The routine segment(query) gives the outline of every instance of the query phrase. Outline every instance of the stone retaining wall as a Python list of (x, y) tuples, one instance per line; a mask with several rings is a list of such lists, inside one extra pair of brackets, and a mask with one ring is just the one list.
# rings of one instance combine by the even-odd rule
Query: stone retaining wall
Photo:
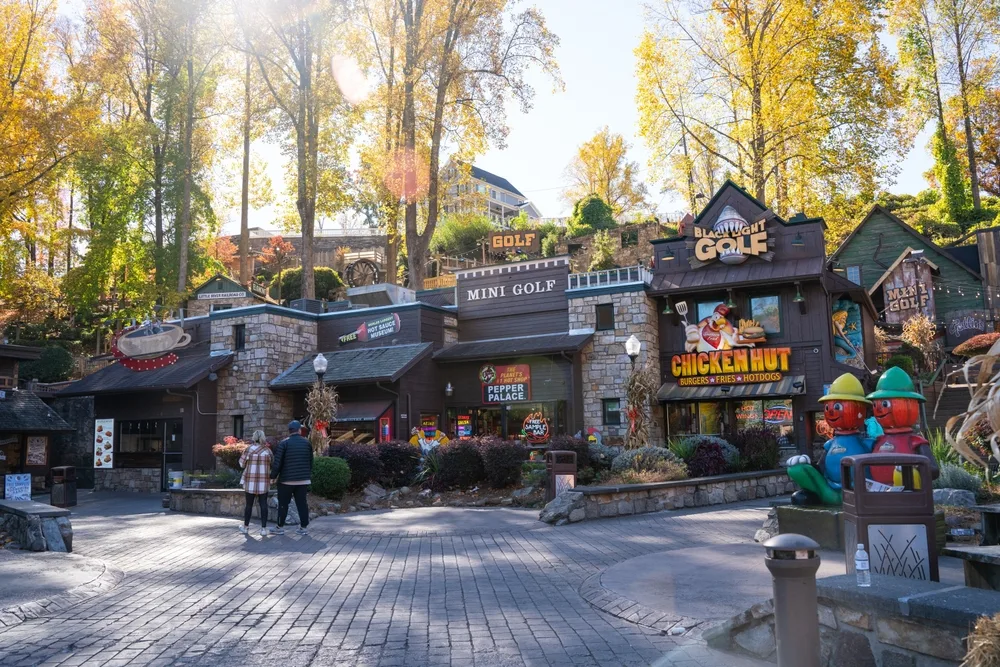
[[(854, 574), (820, 579), (817, 583), (820, 635), (820, 664), (824, 667), (840, 667), (848, 665), (883, 667), (938, 667), (961, 664), (967, 650), (966, 637), (979, 616), (996, 614), (1000, 609), (1000, 598), (995, 592), (932, 582), (874, 575), (872, 588), (857, 588)], [(769, 600), (705, 632), (704, 636), (710, 646), (749, 654), (772, 660), (776, 649), (773, 602)]]
[(729, 503), (760, 498), (773, 497), (793, 492), (796, 487), (782, 470), (762, 471), (657, 483), (596, 487), (581, 486), (563, 493), (542, 510), (540, 520), (558, 525), (589, 519), (606, 518), (660, 511)]
[[(170, 509), (174, 511), (207, 514), (216, 516), (243, 517), (245, 506), (245, 492), (241, 489), (182, 489), (170, 491)], [(277, 521), (277, 499), (275, 490), (269, 493), (269, 505), (268, 520), (272, 522)], [(289, 525), (296, 525), (300, 522), (293, 501), (289, 507), (289, 514), (285, 522)], [(252, 523), (259, 519), (259, 506), (255, 501), (252, 514)]]
[(110, 469), (94, 469), (94, 491), (119, 491), (149, 493), (159, 493), (162, 489), (162, 468), (114, 468)]
[(0, 501), (0, 531), (8, 533), (23, 550), (38, 552), (49, 551), (58, 552), (72, 552), (73, 531), (69, 516), (69, 510), (31, 501)]

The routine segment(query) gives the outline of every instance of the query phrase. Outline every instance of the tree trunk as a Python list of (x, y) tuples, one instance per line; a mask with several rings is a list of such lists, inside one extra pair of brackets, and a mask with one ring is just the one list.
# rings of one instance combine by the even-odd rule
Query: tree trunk
[(957, 66), (960, 82), (960, 93), (966, 139), (966, 146), (969, 172), (970, 176), (970, 185), (974, 209), (981, 210), (981, 203), (979, 189), (979, 182), (975, 152), (975, 143), (972, 131), (971, 114), (968, 99), (967, 77), (966, 66), (962, 49), (960, 29), (957, 15), (952, 18), (955, 35)]
[(157, 284), (162, 284), (164, 277), (165, 268), (163, 264), (164, 238), (163, 211), (163, 198), (164, 156), (160, 145), (154, 145), (153, 150), (153, 191), (154, 225), (155, 244), (154, 253), (154, 262)]
[(404, 187), (405, 204), (404, 223), (408, 255), (409, 285), (410, 289), (421, 289), (423, 284), (422, 262), (414, 262), (413, 244), (418, 242), (416, 187), (416, 154), (415, 150), (416, 138), (415, 107), (415, 65), (418, 38), (423, 4), (422, 0), (405, 0), (404, 19), (406, 42), (404, 66), (404, 102), (402, 118), (402, 126), (404, 153)]
[[(184, 170), (183, 192), (181, 206), (179, 246), (178, 251), (178, 271), (177, 292), (182, 293), (186, 291), (186, 283), (189, 259), (189, 244), (191, 232), (191, 205), (192, 183), (193, 141), (193, 132), (195, 97), (193, 58), (189, 53), (186, 64), (188, 81), (187, 92), (185, 125), (182, 151)], [(189, 25), (189, 30), (193, 31), (193, 25)], [(189, 44), (189, 49), (193, 47)]]
[(937, 114), (941, 127), (946, 127), (943, 112), (943, 107), (939, 77), (933, 38), (934, 32), (927, 11), (926, 3), (921, 6), (921, 14), (924, 21), (925, 29), (928, 36), (927, 42), (928, 44), (931, 63)]
[(249, 257), (249, 235), (248, 220), (251, 123), (251, 58), (248, 52), (246, 57), (245, 72), (245, 87), (243, 129), (243, 152), (241, 202), (241, 222), (239, 248), (240, 263), (239, 268), (240, 283), (246, 286), (250, 280)]
[(74, 206), (75, 184), (71, 180), (71, 186), (69, 198), (69, 215), (68, 220), (67, 243), (66, 270), (68, 274), (72, 269), (73, 237), (74, 211)]
[(765, 144), (763, 123), (761, 117), (762, 112), (761, 93), (759, 85), (755, 84), (752, 91), (752, 106), (751, 113), (753, 133), (752, 146), (753, 151), (751, 168), (752, 172), (751, 177), (753, 192), (758, 201), (764, 203), (766, 192), (766, 180), (763, 160)]
[[(297, 204), (301, 225), (301, 242), (300, 253), (302, 268), (301, 297), (311, 299), (315, 298), (315, 285), (313, 265), (313, 249), (315, 214), (315, 192), (309, 192), (309, 186), (313, 177), (311, 171), (315, 169), (315, 146), (311, 144), (311, 126), (314, 122), (309, 113), (310, 109), (312, 55), (308, 42), (308, 28), (304, 24), (300, 34), (301, 58), (299, 64), (298, 117), (296, 124), (297, 159), (298, 166), (297, 181)], [(304, 23), (306, 19), (299, 19)]]

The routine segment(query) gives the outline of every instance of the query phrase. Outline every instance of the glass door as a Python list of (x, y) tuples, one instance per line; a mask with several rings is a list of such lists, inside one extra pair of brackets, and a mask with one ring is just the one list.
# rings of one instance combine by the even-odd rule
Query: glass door
[(183, 471), (182, 459), (183, 455), (182, 420), (176, 419), (164, 421), (163, 456), (163, 474), (162, 487), (165, 491), (169, 486), (170, 471)]
[(476, 435), (481, 437), (491, 435), (499, 437), (503, 437), (502, 408), (497, 407), (495, 408), (480, 408), (476, 410)]

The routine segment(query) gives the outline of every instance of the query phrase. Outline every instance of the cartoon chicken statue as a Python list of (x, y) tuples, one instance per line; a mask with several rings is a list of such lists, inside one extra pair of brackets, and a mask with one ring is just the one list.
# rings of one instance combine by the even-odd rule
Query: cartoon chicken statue
[(848, 373), (837, 378), (830, 386), (829, 392), (818, 400), (824, 404), (824, 419), (833, 432), (832, 436), (824, 445), (824, 452), (815, 466), (811, 465), (810, 457), (806, 455), (793, 456), (787, 461), (789, 477), (802, 488), (792, 496), (792, 503), (799, 505), (839, 505), (842, 501), (842, 486), (840, 460), (845, 456), (871, 453), (873, 440), (864, 437), (862, 432), (869, 403), (860, 381), (853, 375)]
[[(876, 390), (866, 397), (871, 401), (875, 418), (885, 433), (875, 440), (874, 453), (918, 454), (926, 457), (929, 461), (932, 478), (937, 479), (939, 468), (930, 448), (928, 441), (915, 430), (920, 414), (920, 404), (926, 399), (916, 391), (912, 381), (907, 373), (899, 367), (891, 367), (882, 374), (877, 383)], [(901, 485), (901, 474), (891, 466), (872, 466), (870, 475), (875, 481), (894, 486)], [(919, 476), (915, 481), (916, 488), (920, 488)]]
[(731, 349), (735, 347), (751, 347), (757, 342), (745, 342), (741, 340), (737, 331), (727, 319), (730, 309), (724, 304), (719, 304), (709, 316), (704, 318), (696, 324), (688, 324), (685, 329), (686, 341), (685, 347), (687, 352), (710, 352)]

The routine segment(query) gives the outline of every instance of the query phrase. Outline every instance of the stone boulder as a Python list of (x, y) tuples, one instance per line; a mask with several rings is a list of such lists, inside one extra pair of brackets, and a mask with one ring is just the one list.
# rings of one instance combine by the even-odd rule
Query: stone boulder
[(544, 507), (540, 513), (539, 520), (546, 523), (557, 525), (580, 521), (586, 518), (584, 495), (580, 492), (568, 489), (561, 493)]
[(374, 503), (386, 498), (388, 494), (386, 490), (378, 484), (373, 483), (366, 486), (363, 490), (365, 501), (369, 503)]
[(771, 509), (768, 513), (767, 517), (763, 524), (762, 528), (757, 530), (754, 536), (754, 542), (762, 543), (779, 534), (779, 529), (776, 509)]
[[(289, 504), (287, 517), (284, 525), (300, 525), (300, 520), (294, 500), (290, 500)], [(276, 523), (278, 516), (278, 500), (276, 496), (274, 496), (269, 499), (268, 505), (269, 507), (268, 518)]]
[(971, 507), (976, 505), (975, 493), (967, 490), (948, 488), (943, 489), (934, 489), (933, 493), (933, 497), (935, 505), (945, 505), (967, 507)]

